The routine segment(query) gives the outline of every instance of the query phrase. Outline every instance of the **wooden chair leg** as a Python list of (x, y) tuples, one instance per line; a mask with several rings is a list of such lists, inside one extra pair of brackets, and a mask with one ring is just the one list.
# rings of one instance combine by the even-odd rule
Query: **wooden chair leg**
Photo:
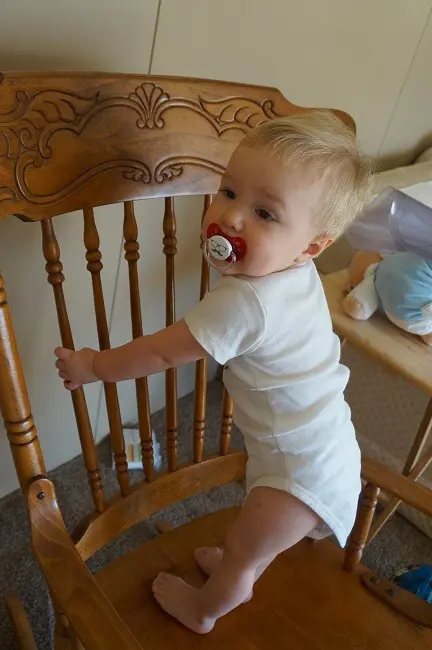
[[(423, 417), (415, 439), (403, 469), (402, 474), (416, 480), (421, 477), (424, 472), (432, 461), (432, 445), (422, 458), (420, 458), (428, 438), (432, 430), (432, 398), (427, 407)], [(401, 501), (396, 498), (391, 498), (380, 514), (375, 520), (371, 527), (367, 543), (370, 543), (380, 531), (385, 524), (396, 511), (399, 506)]]
[(13, 591), (8, 590), (5, 595), (5, 602), (7, 611), (11, 621), (17, 646), (19, 650), (37, 650), (37, 648), (27, 614), (18, 596)]
[(366, 484), (363, 491), (355, 524), (351, 535), (349, 539), (344, 561), (344, 570), (352, 572), (361, 560), (368, 536), (371, 524), (373, 520), (375, 510), (378, 500), (380, 489), (372, 484)]
[(233, 423), (233, 401), (225, 387), (223, 393), (222, 416), (222, 421), (220, 437), (220, 454), (223, 456), (228, 454)]
[(420, 425), (414, 442), (407, 459), (403, 471), (404, 476), (408, 476), (418, 461), (420, 457), (432, 428), (432, 398), (428, 404)]

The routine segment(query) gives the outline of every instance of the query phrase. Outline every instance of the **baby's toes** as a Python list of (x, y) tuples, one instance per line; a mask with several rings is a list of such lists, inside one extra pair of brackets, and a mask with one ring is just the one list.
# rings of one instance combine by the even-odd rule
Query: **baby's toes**
[(169, 578), (172, 577), (168, 574), (162, 572), (158, 574), (158, 575), (153, 582), (152, 589), (154, 595), (163, 595), (169, 587), (169, 583), (170, 581)]

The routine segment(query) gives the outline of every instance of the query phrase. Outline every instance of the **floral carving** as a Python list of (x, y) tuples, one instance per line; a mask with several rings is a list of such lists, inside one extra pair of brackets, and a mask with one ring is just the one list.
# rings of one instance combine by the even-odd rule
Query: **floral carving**
[(164, 103), (169, 102), (169, 95), (158, 86), (153, 83), (147, 82), (137, 87), (134, 92), (129, 95), (129, 98), (141, 105), (146, 119), (139, 119), (136, 125), (140, 128), (152, 128), (155, 126), (161, 129), (164, 125), (164, 121), (159, 117), (164, 108)]
[(261, 103), (242, 97), (236, 97), (219, 100), (205, 100), (200, 97), (200, 105), (204, 114), (213, 118), (215, 127), (219, 135), (227, 130), (235, 128), (239, 129), (245, 132), (254, 128), (263, 122), (276, 117), (271, 100), (265, 100)]
[(172, 156), (161, 161), (156, 167), (154, 171), (153, 178), (156, 183), (162, 183), (175, 177), (183, 173), (183, 169), (185, 165), (199, 167), (210, 170), (219, 174), (224, 174), (224, 167), (204, 158), (192, 156)]
[(137, 127), (142, 128), (163, 128), (164, 124), (162, 114), (170, 108), (185, 108), (191, 110), (208, 120), (219, 135), (230, 129), (237, 129), (246, 132), (264, 121), (275, 117), (272, 102), (268, 99), (260, 103), (256, 101), (242, 97), (234, 97), (215, 100), (207, 100), (198, 95), (198, 101), (176, 97), (172, 97), (159, 86), (151, 82), (145, 82), (136, 88), (134, 92), (130, 94), (129, 98), (138, 105), (144, 117), (137, 121)]
[(0, 189), (0, 203), (7, 200), (16, 202), (17, 200), (17, 195), (14, 189), (10, 187), (5, 186), (1, 186)]
[(0, 201), (18, 201), (17, 189), (29, 202), (40, 204), (50, 204), (66, 197), (100, 174), (113, 169), (119, 169), (124, 178), (145, 184), (169, 182), (182, 175), (185, 165), (199, 166), (223, 174), (223, 167), (201, 157), (172, 157), (161, 161), (151, 170), (144, 162), (135, 160), (106, 160), (94, 166), (70, 181), (67, 185), (48, 194), (37, 194), (29, 186), (29, 169), (42, 167), (53, 158), (52, 135), (65, 130), (80, 137), (92, 119), (109, 108), (119, 108), (131, 110), (137, 115), (136, 126), (140, 129), (164, 128), (165, 123), (162, 117), (168, 110), (181, 108), (195, 113), (207, 121), (220, 137), (229, 129), (236, 129), (245, 133), (262, 122), (276, 116), (272, 102), (267, 99), (261, 102), (248, 98), (235, 96), (222, 99), (206, 99), (199, 95), (197, 99), (173, 97), (153, 82), (144, 82), (127, 96), (114, 96), (102, 97), (98, 91), (91, 96), (56, 90), (43, 90), (31, 95), (23, 91), (17, 91), (13, 106), (0, 113), (0, 158), (15, 161), (14, 169), (16, 188), (0, 186)]
[(180, 176), (183, 172), (184, 167), (179, 163), (170, 164), (163, 160), (163, 164), (159, 164), (156, 168), (154, 174), (154, 181), (157, 183), (164, 183), (165, 181), (169, 181), (176, 177)]
[(86, 98), (75, 94), (59, 91), (46, 90), (37, 93), (30, 98), (26, 93), (19, 91), (16, 96), (16, 102), (12, 110), (7, 113), (0, 113), (0, 158), (18, 159), (23, 152), (38, 147), (41, 157), (51, 157), (51, 152), (48, 146), (48, 141), (51, 133), (59, 129), (59, 124), (68, 125), (75, 124), (97, 104), (99, 94), (97, 93), (91, 98)]
[(146, 184), (151, 182), (151, 173), (147, 166), (141, 163), (139, 165), (126, 167), (122, 171), (124, 178), (139, 182)]

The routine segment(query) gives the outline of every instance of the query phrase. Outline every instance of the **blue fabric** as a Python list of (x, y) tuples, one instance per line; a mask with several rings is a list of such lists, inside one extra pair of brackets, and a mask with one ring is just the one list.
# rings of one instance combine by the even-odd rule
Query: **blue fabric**
[(432, 566), (426, 565), (419, 565), (400, 570), (394, 579), (394, 581), (397, 585), (409, 591), (425, 601), (432, 604)]
[(396, 318), (405, 321), (423, 320), (424, 316), (420, 312), (420, 308), (432, 301), (432, 260), (425, 260), (412, 253), (398, 253), (386, 256), (376, 269), (375, 280), (376, 289), (383, 309)]

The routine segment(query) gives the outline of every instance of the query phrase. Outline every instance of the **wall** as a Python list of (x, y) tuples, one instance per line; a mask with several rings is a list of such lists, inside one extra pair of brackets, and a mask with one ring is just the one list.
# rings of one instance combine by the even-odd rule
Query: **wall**
[(410, 145), (432, 129), (428, 121), (431, 107), (432, 89), (429, 83), (430, 74), (426, 66), (432, 55), (432, 0), (324, 0), (275, 0), (265, 3), (254, 0), (162, 0), (152, 68), (153, 73), (183, 74), (229, 79), (276, 86), (291, 100), (298, 104), (314, 106), (332, 106), (344, 109), (353, 115), (357, 123), (361, 142), (366, 152), (372, 155), (391, 154)]
[(427, 146), (432, 146), (432, 92), (431, 73), (432, 51), (432, 20), (431, 15), (425, 24), (405, 78), (379, 150), (379, 155), (388, 157), (395, 164), (400, 165), (411, 161), (413, 154), (418, 153)]
[[(333, 106), (347, 110), (356, 119), (363, 148), (372, 155), (407, 160), (419, 142), (429, 134), (432, 97), (428, 68), (432, 55), (432, 0), (301, 0), (273, 0), (267, 3), (251, 0), (131, 0), (111, 4), (100, 0), (77, 0), (73, 3), (56, 0), (2, 0), (0, 10), (0, 69), (86, 69), (211, 77), (277, 86), (294, 103), (315, 106)], [(50, 350), (57, 341), (50, 289), (45, 280), (38, 227), (10, 220), (0, 226), (0, 261), (9, 291), (34, 412), (49, 468), (79, 453), (70, 400), (55, 377)], [(113, 345), (126, 341), (130, 330), (127, 314), (127, 281), (124, 264), (119, 264), (121, 252), (121, 217), (117, 207), (96, 211), (105, 262), (104, 283)], [(66, 286), (78, 345), (94, 345), (96, 338), (92, 316), (90, 287), (84, 264), (70, 277), (73, 256), (83, 255), (80, 216), (69, 215), (57, 223), (68, 282)], [(140, 204), (137, 215), (143, 232), (141, 268), (145, 327), (150, 332), (163, 324), (163, 260), (154, 242), (161, 239), (159, 202)], [(178, 303), (180, 315), (195, 299), (198, 289), (199, 252), (195, 239), (198, 228), (200, 207), (195, 202), (179, 205)], [(92, 422), (99, 438), (107, 432), (107, 425), (99, 385), (87, 388)], [(5, 438), (0, 436), (0, 496), (15, 487), (14, 474)], [(134, 419), (133, 386), (126, 383), (119, 388), (124, 421)], [(160, 408), (164, 400), (163, 377), (156, 377), (151, 384), (152, 408)], [(192, 388), (193, 368), (182, 369), (180, 388), (182, 393)], [(24, 280), (24, 294), (17, 294)]]

